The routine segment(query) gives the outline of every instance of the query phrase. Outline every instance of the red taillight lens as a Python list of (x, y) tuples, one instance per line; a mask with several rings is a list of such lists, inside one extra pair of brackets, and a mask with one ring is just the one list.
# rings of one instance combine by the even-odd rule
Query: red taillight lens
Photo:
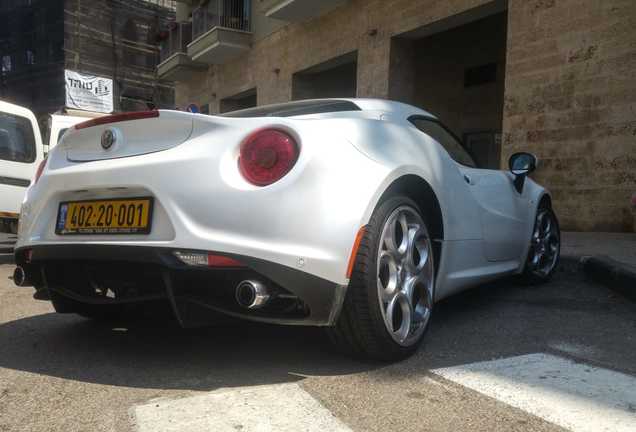
[(239, 261), (229, 257), (208, 253), (207, 258), (207, 265), (210, 267), (245, 267), (245, 265)]
[(47, 158), (44, 158), (40, 163), (37, 168), (35, 175), (34, 182), (34, 184), (38, 181), (41, 176), (43, 172), (47, 162)]
[(277, 129), (266, 129), (254, 133), (243, 142), (240, 149), (239, 164), (240, 171), (246, 180), (257, 186), (266, 186), (279, 180), (289, 172), (298, 159), (299, 151), (297, 143), (289, 134)]
[(101, 117), (95, 118), (75, 125), (74, 128), (78, 130), (99, 125), (119, 122), (126, 121), (159, 117), (159, 111), (153, 110), (155, 111), (149, 111), (131, 112), (123, 113)]

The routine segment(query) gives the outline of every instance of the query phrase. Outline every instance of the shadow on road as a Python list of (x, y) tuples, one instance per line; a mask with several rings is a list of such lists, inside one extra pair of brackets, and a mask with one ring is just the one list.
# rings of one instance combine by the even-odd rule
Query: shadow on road
[(437, 305), (433, 322), (424, 344), (416, 355), (405, 361), (391, 366), (361, 363), (334, 353), (320, 329), (245, 324), (192, 330), (181, 330), (173, 320), (156, 318), (124, 324), (106, 325), (71, 315), (43, 314), (0, 324), (0, 367), (88, 382), (119, 386), (170, 389), (212, 390), (217, 388), (289, 382), (301, 379), (305, 375), (319, 376), (371, 372), (375, 379), (411, 378), (427, 374), (430, 369), (531, 353), (564, 350), (564, 354), (576, 355), (577, 347), (585, 347), (589, 359), (603, 365), (636, 374), (636, 340), (632, 337), (636, 323), (636, 306), (598, 287), (586, 284), (570, 274), (558, 274), (552, 283), (539, 287), (522, 287), (505, 282), (484, 286), (446, 300)]
[(320, 329), (270, 326), (248, 323), (199, 329), (182, 329), (169, 317), (123, 323), (98, 323), (75, 316), (50, 313), (12, 321), (0, 326), (0, 367), (15, 369), (81, 381), (120, 386), (169, 389), (211, 390), (221, 387), (230, 387), (288, 382), (299, 380), (305, 375), (331, 375), (346, 374), (369, 370), (375, 366), (347, 359), (334, 352)]
[(506, 281), (485, 285), (465, 292), (438, 303), (434, 311), (436, 315), (425, 347), (415, 356), (407, 361), (404, 370), (411, 370), (424, 363), (431, 369), (454, 366), (533, 353), (550, 353), (563, 356), (636, 375), (636, 340), (633, 336), (636, 325), (636, 305), (606, 288), (585, 281), (581, 273), (569, 270), (558, 272), (550, 283), (538, 286), (525, 286)]

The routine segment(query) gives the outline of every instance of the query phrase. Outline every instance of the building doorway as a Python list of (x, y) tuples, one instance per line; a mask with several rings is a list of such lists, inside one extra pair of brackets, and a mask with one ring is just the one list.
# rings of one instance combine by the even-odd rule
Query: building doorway
[(296, 73), (292, 76), (292, 100), (324, 98), (334, 98), (355, 97), (357, 90), (357, 52), (353, 52), (348, 54), (338, 57)]
[(257, 106), (257, 93), (256, 88), (254, 88), (238, 94), (227, 98), (221, 99), (220, 104), (220, 113), (224, 113), (233, 111), (255, 107)]
[(506, 1), (497, 1), (453, 17), (432, 24), (392, 39), (391, 65), (389, 87), (390, 98), (411, 103), (436, 115), (462, 140), (480, 167), (498, 169), (500, 165), (501, 144), (505, 83), (507, 28)]

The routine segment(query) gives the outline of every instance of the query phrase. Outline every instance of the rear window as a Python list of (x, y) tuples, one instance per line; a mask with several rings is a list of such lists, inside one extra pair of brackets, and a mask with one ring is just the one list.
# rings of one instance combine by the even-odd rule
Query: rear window
[(236, 117), (240, 118), (259, 117), (287, 117), (316, 114), (351, 111), (358, 111), (362, 110), (352, 102), (344, 100), (319, 100), (317, 101), (299, 101), (253, 108), (231, 112), (221, 115), (224, 117)]
[(0, 160), (28, 163), (34, 162), (36, 157), (36, 144), (31, 121), (27, 118), (6, 113), (0, 113)]

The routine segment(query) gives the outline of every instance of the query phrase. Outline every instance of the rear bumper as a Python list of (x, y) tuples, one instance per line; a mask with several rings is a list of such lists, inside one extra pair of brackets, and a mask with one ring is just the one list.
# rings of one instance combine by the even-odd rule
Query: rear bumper
[[(346, 287), (293, 268), (247, 256), (224, 254), (243, 263), (247, 267), (222, 269), (188, 266), (175, 257), (172, 248), (106, 245), (75, 244), (71, 245), (45, 245), (17, 249), (15, 253), (16, 263), (24, 268), (38, 290), (51, 290), (81, 303), (104, 304), (139, 303), (157, 300), (169, 301), (179, 322), (185, 327), (206, 324), (206, 316), (218, 312), (239, 318), (277, 324), (326, 326), (335, 325), (346, 291)], [(233, 292), (238, 283), (246, 279), (259, 280), (273, 292), (273, 300), (261, 309), (247, 310), (238, 305)]]

